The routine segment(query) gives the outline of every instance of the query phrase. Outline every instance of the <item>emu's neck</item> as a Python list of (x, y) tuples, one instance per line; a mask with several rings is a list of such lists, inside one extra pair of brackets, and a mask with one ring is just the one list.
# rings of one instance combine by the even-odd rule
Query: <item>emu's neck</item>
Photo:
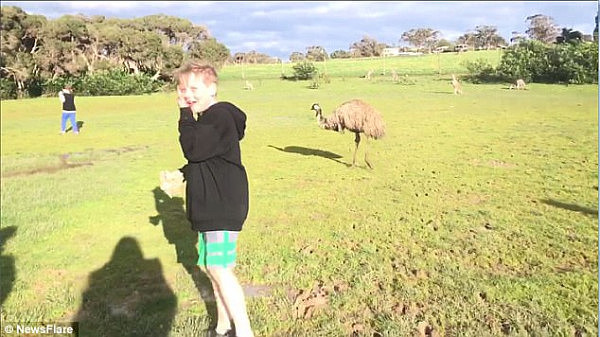
[(317, 121), (320, 127), (324, 129), (336, 131), (340, 131), (339, 129), (339, 125), (335, 121), (327, 119), (328, 118), (323, 117), (321, 112), (319, 109), (317, 116)]

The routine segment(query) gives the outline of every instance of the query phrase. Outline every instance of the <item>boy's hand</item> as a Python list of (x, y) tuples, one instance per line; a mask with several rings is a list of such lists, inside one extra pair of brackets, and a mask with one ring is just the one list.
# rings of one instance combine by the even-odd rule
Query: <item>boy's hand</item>
[(185, 99), (179, 96), (177, 99), (178, 106), (181, 108), (188, 107), (188, 105), (185, 100)]
[(182, 108), (190, 106), (186, 103), (185, 97), (185, 93), (183, 89), (178, 87), (177, 90), (178, 97), (177, 98), (177, 102), (179, 107)]

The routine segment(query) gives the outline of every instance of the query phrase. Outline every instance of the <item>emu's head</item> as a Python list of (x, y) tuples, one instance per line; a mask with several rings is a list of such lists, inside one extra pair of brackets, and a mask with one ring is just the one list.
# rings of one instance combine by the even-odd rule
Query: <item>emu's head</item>
[(312, 111), (313, 109), (316, 113), (315, 116), (317, 116), (321, 115), (322, 110), (318, 103), (314, 103), (311, 108)]

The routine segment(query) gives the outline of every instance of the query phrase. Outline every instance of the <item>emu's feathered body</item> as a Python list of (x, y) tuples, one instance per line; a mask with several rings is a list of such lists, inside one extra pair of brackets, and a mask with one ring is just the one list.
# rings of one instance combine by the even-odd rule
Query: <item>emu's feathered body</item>
[[(356, 146), (354, 156), (353, 164), (355, 164), (356, 153), (360, 140), (360, 134), (363, 133), (367, 138), (378, 139), (382, 138), (385, 134), (385, 124), (381, 115), (373, 106), (359, 99), (354, 99), (343, 103), (334, 110), (333, 114), (326, 118), (322, 116), (322, 109), (316, 102), (311, 109), (316, 111), (317, 123), (324, 129), (341, 132), (348, 130), (356, 134), (355, 142)], [(367, 158), (366, 150), (365, 152), (365, 160), (368, 166), (372, 167)]]
[(354, 99), (343, 103), (334, 110), (333, 114), (326, 118), (322, 116), (321, 110), (313, 107), (317, 112), (318, 121), (320, 126), (326, 129), (333, 130), (341, 132), (347, 130), (354, 132), (362, 133), (369, 138), (378, 139), (385, 135), (385, 124), (379, 112), (371, 105), (359, 99)]

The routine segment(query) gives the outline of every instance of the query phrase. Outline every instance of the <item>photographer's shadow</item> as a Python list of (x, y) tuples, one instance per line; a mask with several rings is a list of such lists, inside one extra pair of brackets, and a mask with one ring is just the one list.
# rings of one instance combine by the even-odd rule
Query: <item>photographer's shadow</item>
[(197, 243), (198, 233), (191, 230), (190, 224), (186, 216), (184, 208), (184, 200), (180, 197), (170, 197), (158, 187), (152, 190), (155, 200), (155, 205), (158, 215), (149, 217), (150, 223), (156, 226), (162, 223), (164, 235), (170, 244), (174, 244), (178, 263), (180, 263), (191, 277), (200, 295), (205, 304), (207, 312), (214, 326), (216, 324), (217, 312), (213, 289), (209, 278), (197, 265), (198, 254), (197, 251)]
[(158, 259), (145, 259), (137, 240), (132, 237), (123, 237), (116, 246), (110, 260), (99, 269), (90, 274), (88, 280), (88, 288), (84, 291), (80, 308), (73, 321), (79, 324), (72, 327), (77, 330), (79, 336), (97, 336), (168, 337), (177, 309), (177, 299), (174, 293), (165, 280), (161, 264)]

